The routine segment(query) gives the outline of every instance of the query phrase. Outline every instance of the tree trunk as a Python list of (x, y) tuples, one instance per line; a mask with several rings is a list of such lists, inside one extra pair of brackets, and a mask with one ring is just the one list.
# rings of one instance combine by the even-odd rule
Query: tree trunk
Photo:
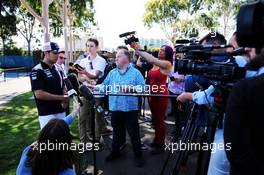
[(27, 40), (28, 50), (28, 56), (31, 56), (31, 40)]
[(68, 35), (69, 33), (69, 27), (68, 23), (69, 25), (68, 16), (68, 0), (64, 0), (63, 11), (64, 16), (63, 23), (64, 29), (64, 33), (65, 49), (65, 56), (67, 59), (65, 61), (65, 69), (66, 73), (68, 73), (68, 69), (69, 57), (69, 53), (68, 49), (69, 39)]
[(43, 19), (44, 35), (44, 42), (50, 42), (49, 24), (49, 1), (47, 0), (42, 0), (42, 15)]
[(5, 44), (5, 40), (6, 39), (2, 38), (2, 47), (3, 45), (2, 52), (3, 57), (5, 53), (5, 46), (4, 48)]

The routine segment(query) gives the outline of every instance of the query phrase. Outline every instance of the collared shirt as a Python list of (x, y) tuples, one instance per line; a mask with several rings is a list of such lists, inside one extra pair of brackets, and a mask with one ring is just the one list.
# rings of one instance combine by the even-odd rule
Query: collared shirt
[[(55, 68), (55, 65), (51, 68), (45, 63), (41, 61), (40, 63), (33, 68), (31, 73), (30, 76), (32, 91), (38, 90), (42, 90), (49, 93), (57, 95), (63, 95), (63, 92), (64, 84), (61, 84), (61, 79), (59, 73)], [(61, 101), (53, 101), (43, 100), (37, 99), (35, 95), (34, 95), (39, 115), (40, 116), (55, 114), (59, 113), (64, 112), (64, 110), (61, 105)]]
[(59, 73), (61, 80), (61, 86), (63, 86), (63, 84), (64, 78), (68, 77), (66, 75), (65, 67), (64, 64), (61, 64), (55, 63), (55, 67), (56, 69)]
[(106, 66), (106, 62), (105, 59), (101, 57), (97, 54), (98, 55), (94, 58), (92, 60), (89, 56), (89, 55), (85, 58), (80, 60), (80, 66), (84, 67), (86, 71), (92, 74), (96, 74), (95, 73), (96, 70), (100, 71), (99, 79), (100, 78), (104, 75), (104, 70)]
[[(103, 82), (101, 88), (100, 86), (100, 91), (107, 91), (111, 93), (119, 93), (123, 90), (121, 90), (121, 86), (129, 85), (130, 86), (135, 86), (142, 92), (145, 86), (144, 78), (140, 72), (132, 66), (130, 65), (129, 65), (124, 73), (121, 72), (119, 68), (116, 68), (111, 71)], [(134, 110), (138, 110), (138, 98), (136, 97), (122, 96), (109, 96), (109, 107), (110, 111), (122, 111), (126, 112)]]

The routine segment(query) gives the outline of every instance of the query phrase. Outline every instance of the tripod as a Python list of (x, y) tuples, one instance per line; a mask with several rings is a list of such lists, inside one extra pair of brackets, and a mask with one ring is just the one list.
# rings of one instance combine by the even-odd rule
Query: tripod
[[(230, 91), (230, 87), (232, 87), (227, 84), (218, 83), (214, 84), (215, 90), (213, 94), (214, 100), (214, 102), (212, 106), (209, 110), (209, 114), (208, 123), (206, 134), (206, 144), (209, 145), (213, 143), (215, 134), (216, 128), (222, 129), (223, 127), (223, 122), (222, 124), (224, 114), (224, 110), (226, 105), (227, 98)], [(211, 151), (209, 148), (208, 150), (202, 151), (201, 161), (199, 173), (201, 175), (207, 175), (208, 168), (210, 160), (211, 155)]]
[[(217, 127), (222, 129), (222, 122), (224, 113), (225, 103), (227, 99), (230, 85), (219, 83), (215, 83), (214, 85), (215, 89), (213, 94), (214, 100), (212, 106), (209, 110), (209, 114), (207, 126), (205, 132), (205, 144), (210, 145), (212, 142), (213, 144), (215, 132)], [(187, 144), (192, 142), (196, 136), (200, 126), (195, 125), (195, 121), (197, 113), (197, 109), (198, 105), (194, 104), (193, 106), (186, 125), (181, 138), (182, 142)], [(208, 150), (204, 150), (200, 151), (200, 153), (199, 157), (202, 158), (198, 161), (197, 170), (197, 174), (200, 175), (206, 175), (208, 170), (209, 163), (211, 154), (211, 150), (209, 148)], [(180, 151), (179, 151), (176, 157), (176, 159), (173, 166), (173, 170), (169, 173), (175, 175), (176, 175), (180, 172), (180, 167), (187, 159), (188, 154), (189, 150), (184, 149), (186, 150)]]
[[(182, 140), (183, 143), (187, 143), (193, 140), (199, 127), (195, 126), (195, 122), (197, 111), (198, 105), (195, 103), (194, 103), (191, 110), (186, 126), (184, 129), (181, 140)], [(180, 167), (184, 159), (185, 161), (188, 154), (188, 150), (186, 148), (184, 151), (180, 151), (177, 155), (174, 165), (174, 168), (172, 173), (173, 175), (177, 175), (179, 172)]]

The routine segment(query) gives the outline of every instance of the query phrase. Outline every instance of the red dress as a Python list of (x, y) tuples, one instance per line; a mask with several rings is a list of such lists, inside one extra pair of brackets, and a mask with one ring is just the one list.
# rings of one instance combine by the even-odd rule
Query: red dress
[[(168, 98), (154, 97), (149, 97), (148, 100), (150, 108), (152, 114), (152, 118), (155, 131), (155, 137), (154, 142), (161, 144), (164, 144), (165, 140), (165, 122), (164, 124), (165, 114), (167, 109), (168, 103)], [(168, 89), (166, 85), (167, 75), (161, 73), (160, 69), (156, 69), (158, 70), (150, 70), (148, 73), (148, 79), (150, 86), (150, 90), (151, 94), (157, 94), (168, 95)]]

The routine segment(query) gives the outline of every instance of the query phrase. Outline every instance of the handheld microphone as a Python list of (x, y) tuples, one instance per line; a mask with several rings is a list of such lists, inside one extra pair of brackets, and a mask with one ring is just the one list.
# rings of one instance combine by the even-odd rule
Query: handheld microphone
[(79, 86), (80, 86), (76, 75), (72, 73), (69, 73), (71, 74), (67, 74), (69, 75), (67, 76), (69, 81), (70, 81), (71, 84), (73, 88), (77, 93), (79, 95), (80, 95), (79, 90)]
[(77, 99), (80, 104), (80, 106), (83, 106), (83, 102), (81, 100), (79, 96), (79, 91), (78, 89), (79, 85), (76, 75), (72, 73), (73, 74), (69, 74), (68, 76), (69, 77), (64, 79), (68, 92), (67, 92), (70, 97), (72, 96), (74, 99), (75, 101), (77, 96)]
[(86, 99), (91, 102), (93, 106), (94, 105), (96, 110), (100, 113), (103, 112), (103, 108), (101, 106), (96, 104), (95, 101), (94, 97), (92, 93), (88, 87), (84, 85), (81, 85), (79, 88), (80, 94)]
[(71, 96), (69, 97), (76, 95), (78, 95), (74, 88), (73, 87), (73, 86), (69, 79), (67, 78), (64, 79), (64, 80), (67, 90), (68, 96)]
[(84, 85), (81, 85), (79, 88), (80, 93), (83, 97), (89, 101), (95, 100), (94, 99), (93, 94), (92, 93), (88, 87)]

